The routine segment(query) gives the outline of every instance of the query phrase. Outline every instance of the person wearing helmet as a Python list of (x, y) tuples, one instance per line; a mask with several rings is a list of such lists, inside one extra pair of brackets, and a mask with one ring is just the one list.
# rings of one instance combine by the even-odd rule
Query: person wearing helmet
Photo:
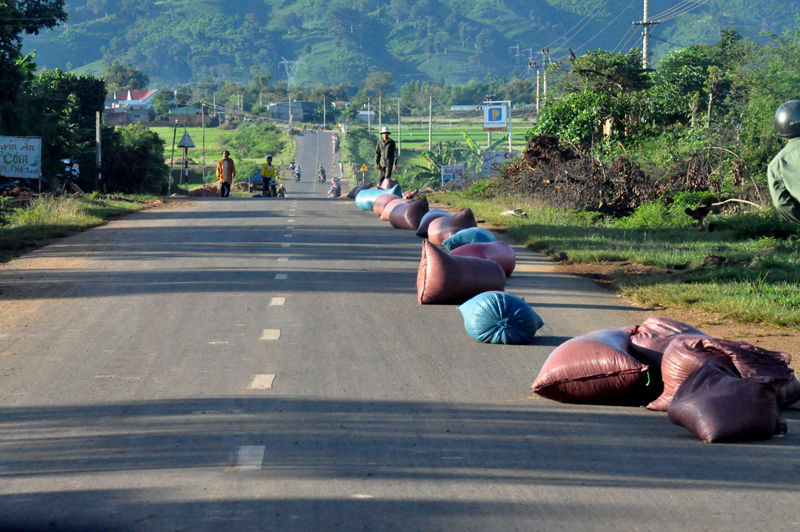
[(323, 182), (323, 184), (326, 180), (326, 175), (324, 167), (320, 165), (317, 172), (318, 180), (318, 182)]
[(773, 203), (783, 218), (800, 225), (800, 100), (791, 100), (780, 106), (775, 116), (775, 128), (777, 136), (788, 141), (786, 145), (770, 163), (768, 169), (768, 182)]

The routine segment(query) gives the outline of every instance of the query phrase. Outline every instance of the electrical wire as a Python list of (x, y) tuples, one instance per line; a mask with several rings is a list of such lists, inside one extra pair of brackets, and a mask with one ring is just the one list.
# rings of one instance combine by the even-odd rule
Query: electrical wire
[(684, 48), (687, 46), (685, 45), (680, 45), (676, 43), (673, 43), (671, 42), (652, 35), (650, 37), (652, 38), (663, 42), (680, 48)]
[(704, 0), (682, 11), (669, 16), (665, 18), (659, 20), (659, 22), (663, 22), (674, 19), (687, 13), (703, 5), (707, 4), (711, 0)]
[(633, 38), (636, 37), (637, 33), (638, 32), (634, 31), (624, 44), (623, 44), (621, 48), (620, 46), (619, 53), (623, 53), (625, 49)]
[(596, 34), (586, 42), (573, 50), (576, 52), (580, 50), (586, 46), (596, 38), (603, 33), (615, 22), (638, 0), (632, 0), (620, 13), (599, 32)]
[(561, 36), (546, 46), (544, 48), (548, 48), (556, 43), (560, 40), (567, 37), (568, 33), (569, 34), (589, 17), (596, 8), (592, 8), (582, 19), (566, 32)]
[(612, 53), (617, 53), (618, 48), (619, 49), (621, 50), (621, 46), (623, 42), (627, 38), (628, 38), (632, 30), (634, 33), (636, 30), (636, 26), (631, 26), (622, 37), (616, 46), (613, 48)]
[(683, 1), (662, 12), (650, 17), (653, 20), (658, 20), (684, 8), (701, 0), (683, 0)]
[(582, 26), (578, 29), (579, 30), (557, 47), (552, 53), (555, 53), (562, 49), (584, 29), (589, 23), (593, 21), (596, 16), (601, 12), (599, 11), (608, 4), (610, 0), (606, 0)]

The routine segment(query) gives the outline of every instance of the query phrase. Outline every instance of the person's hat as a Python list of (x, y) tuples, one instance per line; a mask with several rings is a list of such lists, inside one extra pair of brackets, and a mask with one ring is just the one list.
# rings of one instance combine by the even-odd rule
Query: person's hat
[(274, 157), (271, 155), (267, 155), (266, 157), (267, 159), (272, 158)]
[(382, 127), (380, 131), (381, 134), (387, 133), (385, 134), (391, 134), (391, 132), (388, 127)]
[(792, 100), (786, 102), (780, 106), (775, 115), (774, 123), (777, 136), (788, 139), (800, 137), (800, 100)]

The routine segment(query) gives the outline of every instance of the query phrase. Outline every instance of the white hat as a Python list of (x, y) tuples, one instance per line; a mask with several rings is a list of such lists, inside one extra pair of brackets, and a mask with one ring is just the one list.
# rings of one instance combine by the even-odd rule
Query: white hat
[(271, 155), (267, 155), (266, 158), (273, 158), (273, 156)]
[(380, 131), (381, 134), (386, 133), (392, 134), (391, 133), (388, 127), (382, 127)]

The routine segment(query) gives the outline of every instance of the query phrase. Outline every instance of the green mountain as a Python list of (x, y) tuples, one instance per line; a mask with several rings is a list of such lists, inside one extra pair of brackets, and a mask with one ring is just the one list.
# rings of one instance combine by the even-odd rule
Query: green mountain
[[(443, 80), (451, 83), (490, 77), (508, 77), (525, 69), (529, 55), (549, 45), (554, 59), (565, 56), (569, 47), (579, 54), (593, 48), (628, 49), (640, 43), (640, 30), (630, 23), (642, 19), (642, 0), (143, 0), (66, 0), (70, 21), (63, 27), (26, 39), (26, 51), (36, 50), (38, 65), (87, 73), (101, 73), (105, 64), (117, 59), (148, 73), (154, 85), (172, 85), (212, 78), (244, 81), (256, 74), (273, 75), (278, 80), (287, 78), (280, 60), (301, 60), (296, 77), (300, 85), (359, 83), (370, 71), (392, 71), (400, 84), (412, 80)], [(716, 42), (721, 29), (736, 28), (747, 37), (758, 39), (760, 30), (783, 31), (800, 11), (794, 0), (651, 0), (651, 15), (665, 13), (664, 22), (653, 29), (654, 59), (676, 48), (699, 42)]]

